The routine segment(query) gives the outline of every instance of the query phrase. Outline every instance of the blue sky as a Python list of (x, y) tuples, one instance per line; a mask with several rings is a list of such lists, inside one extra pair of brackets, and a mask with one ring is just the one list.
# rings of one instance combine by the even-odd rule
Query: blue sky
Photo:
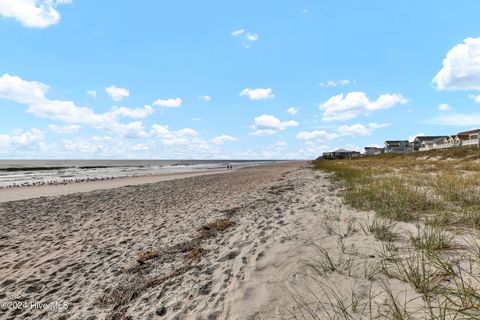
[(450, 134), (480, 126), (480, 1), (319, 1), (134, 1), (0, 0), (0, 158), (178, 158), (307, 159), (316, 157), (324, 151), (340, 147), (360, 150), (367, 145), (381, 145), (385, 139), (406, 139), (418, 134), (436, 135)]

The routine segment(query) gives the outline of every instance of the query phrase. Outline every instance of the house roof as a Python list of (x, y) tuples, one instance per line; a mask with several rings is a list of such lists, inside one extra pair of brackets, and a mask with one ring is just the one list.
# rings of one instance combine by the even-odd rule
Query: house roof
[(442, 138), (438, 138), (431, 141), (434, 143), (436, 143), (446, 140), (444, 139), (448, 139), (448, 137), (440, 137)]
[(415, 140), (417, 140), (421, 142), (434, 140), (437, 139), (443, 138), (447, 138), (450, 136), (419, 136), (415, 137)]
[(408, 140), (388, 140), (384, 142), (388, 144), (395, 143), (399, 143), (404, 142), (408, 143)]
[(338, 149), (332, 152), (339, 153), (351, 153), (352, 151), (345, 149)]
[(471, 134), (480, 133), (480, 129), (474, 129), (470, 130), (458, 133), (457, 135), (459, 136), (463, 135), (467, 135)]
[(383, 147), (369, 146), (365, 146), (364, 149), (383, 149)]

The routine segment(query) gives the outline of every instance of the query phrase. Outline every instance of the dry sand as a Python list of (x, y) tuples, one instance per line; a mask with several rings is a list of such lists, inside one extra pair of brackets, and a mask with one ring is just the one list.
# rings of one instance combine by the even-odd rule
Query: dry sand
[[(380, 293), (380, 287), (368, 279), (369, 266), (375, 259), (379, 244), (371, 235), (361, 231), (358, 221), (367, 215), (347, 209), (331, 188), (326, 173), (314, 172), (307, 164), (297, 162), (242, 169), (229, 173), (200, 176), (148, 184), (44, 198), (0, 203), (0, 299), (3, 304), (0, 319), (272, 319), (311, 318), (298, 307), (314, 293), (321, 299), (334, 299), (330, 289), (338, 290), (339, 300), (352, 301), (353, 292), (360, 299), (358, 308), (365, 307), (367, 296), (372, 296), (373, 313), (379, 315), (385, 308), (385, 295)], [(325, 271), (327, 284), (318, 286), (309, 266), (314, 261), (322, 265), (324, 250), (329, 253), (337, 267)], [(68, 308), (60, 310), (23, 308), (13, 310), (5, 307), (13, 301), (68, 304)], [(398, 291), (414, 295), (402, 283), (392, 283)], [(318, 309), (319, 319), (329, 319), (322, 309)]]

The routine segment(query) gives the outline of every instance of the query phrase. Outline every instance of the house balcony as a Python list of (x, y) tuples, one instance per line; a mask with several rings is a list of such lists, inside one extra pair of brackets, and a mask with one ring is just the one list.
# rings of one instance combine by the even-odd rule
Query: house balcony
[(449, 148), (454, 146), (454, 143), (446, 143), (442, 144), (438, 144), (434, 145), (434, 149), (442, 149)]
[(474, 145), (478, 146), (479, 144), (479, 139), (477, 138), (475, 139), (466, 140), (462, 141), (462, 146), (473, 146), (471, 145), (476, 146)]

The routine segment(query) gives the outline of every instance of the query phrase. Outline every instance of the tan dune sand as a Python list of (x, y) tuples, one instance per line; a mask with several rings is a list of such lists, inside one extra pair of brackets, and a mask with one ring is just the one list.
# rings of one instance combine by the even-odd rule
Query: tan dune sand
[[(346, 304), (354, 298), (364, 315), (368, 305), (374, 316), (385, 314), (387, 298), (379, 283), (371, 281), (380, 244), (372, 235), (362, 231), (361, 222), (369, 215), (346, 208), (330, 186), (326, 173), (312, 171), (306, 163), (297, 162), (243, 169), (230, 173), (200, 176), (163, 182), (47, 198), (40, 198), (0, 204), (0, 216), (3, 222), (0, 227), (0, 299), (3, 304), (14, 301), (68, 304), (68, 308), (63, 310), (4, 309), (0, 315), (2, 319), (290, 319), (310, 319), (302, 303), (318, 300), (335, 302), (336, 296)], [(390, 280), (390, 286), (401, 296), (415, 297), (416, 293), (401, 282)], [(317, 308), (318, 319), (328, 319), (328, 310)], [(328, 268), (325, 252), (333, 260)], [(323, 270), (313, 271), (312, 265)], [(405, 225), (406, 231), (413, 226)]]

